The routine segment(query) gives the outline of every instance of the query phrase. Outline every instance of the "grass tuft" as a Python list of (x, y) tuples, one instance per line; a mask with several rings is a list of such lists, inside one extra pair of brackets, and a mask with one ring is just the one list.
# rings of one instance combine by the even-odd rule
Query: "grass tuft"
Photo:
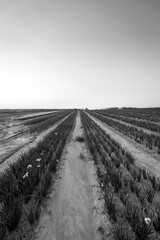
[(85, 138), (82, 136), (77, 136), (75, 139), (75, 141), (81, 142), (85, 142)]

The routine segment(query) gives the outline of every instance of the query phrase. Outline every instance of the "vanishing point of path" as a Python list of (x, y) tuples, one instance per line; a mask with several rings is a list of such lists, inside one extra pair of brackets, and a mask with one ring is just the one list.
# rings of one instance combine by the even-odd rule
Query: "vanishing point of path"
[(87, 144), (76, 141), (76, 136), (83, 136), (83, 130), (79, 113), (78, 111), (73, 131), (70, 136), (64, 149), (59, 166), (59, 177), (52, 186), (51, 192), (48, 199), (45, 207), (42, 212), (38, 226), (36, 230), (36, 240), (98, 240), (102, 239), (99, 229), (105, 229), (104, 234), (108, 235), (110, 240), (110, 233), (109, 229), (110, 225), (106, 214), (103, 213), (104, 207), (104, 201), (101, 197), (101, 193), (96, 180), (96, 172), (92, 160), (86, 147)]

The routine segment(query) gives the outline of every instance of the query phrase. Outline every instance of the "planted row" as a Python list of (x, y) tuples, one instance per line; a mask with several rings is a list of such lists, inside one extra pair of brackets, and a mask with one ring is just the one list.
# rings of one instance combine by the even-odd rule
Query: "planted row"
[(150, 149), (155, 148), (158, 154), (160, 154), (160, 136), (152, 134), (145, 133), (144, 131), (140, 130), (136, 127), (127, 125), (124, 123), (124, 124), (112, 119), (106, 117), (101, 115), (97, 114), (94, 112), (89, 111), (90, 114), (107, 124), (112, 127), (113, 127), (124, 134), (132, 138), (137, 142), (141, 144), (145, 144), (146, 147)]
[(67, 111), (60, 112), (52, 114), (48, 116), (45, 116), (39, 117), (35, 119), (28, 120), (24, 123), (27, 125), (28, 125), (31, 133), (36, 132), (40, 132), (46, 129), (57, 122), (58, 121), (62, 119), (68, 115), (72, 112), (71, 110), (67, 110)]
[(15, 119), (16, 120), (21, 120), (22, 121), (35, 118), (43, 116), (52, 114), (58, 112), (54, 110), (53, 111), (49, 111), (48, 113), (48, 111), (44, 112), (45, 111), (41, 112), (43, 111), (37, 113), (35, 112), (34, 114), (32, 113), (25, 115), (23, 115)]
[(160, 239), (158, 232), (160, 229), (160, 202), (159, 200), (160, 194), (159, 190), (160, 186), (159, 180), (145, 169), (138, 168), (134, 163), (134, 160), (130, 153), (125, 150), (107, 134), (93, 121), (83, 112), (81, 112), (82, 121), (87, 139), (88, 146), (98, 170), (97, 171), (98, 178), (100, 183), (108, 212), (112, 220), (114, 227), (114, 232), (117, 239), (124, 239), (128, 240), (131, 239), (142, 240), (151, 239), (153, 240)]
[(32, 223), (38, 217), (39, 207), (43, 199), (46, 195), (52, 179), (52, 175), (56, 170), (57, 161), (58, 162), (64, 147), (66, 139), (73, 125), (76, 114), (76, 110), (71, 115), (64, 120), (57, 128), (46, 136), (36, 147), (32, 148), (26, 153), (22, 154), (20, 158), (5, 171), (0, 177), (0, 239), (4, 239), (6, 231), (10, 233), (16, 228), (20, 221), (21, 217), (24, 207), (30, 200), (34, 201), (34, 204), (27, 214), (29, 222)]
[(110, 109), (105, 109), (104, 111), (110, 114), (114, 114), (124, 116), (133, 118), (142, 119), (145, 121), (158, 122), (160, 122), (160, 108), (119, 108), (108, 108)]
[(151, 130), (152, 131), (154, 131), (160, 133), (160, 125), (156, 123), (140, 119), (127, 117), (122, 115), (116, 114), (112, 114), (108, 113), (108, 111), (97, 110), (96, 112), (95, 110), (95, 112), (100, 114), (114, 119), (121, 120), (123, 121), (137, 126), (140, 127)]

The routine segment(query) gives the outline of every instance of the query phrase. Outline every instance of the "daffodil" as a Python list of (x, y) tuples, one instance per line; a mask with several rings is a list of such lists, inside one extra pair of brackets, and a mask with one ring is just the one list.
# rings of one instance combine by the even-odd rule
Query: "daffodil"
[(41, 161), (41, 158), (39, 158), (35, 160), (38, 162)]
[(32, 168), (32, 165), (30, 164), (26, 167), (28, 168)]
[(144, 218), (145, 223), (148, 225), (150, 225), (151, 221), (152, 220), (148, 217)]
[(23, 177), (24, 180), (27, 176), (28, 178), (29, 172), (26, 172), (24, 176)]

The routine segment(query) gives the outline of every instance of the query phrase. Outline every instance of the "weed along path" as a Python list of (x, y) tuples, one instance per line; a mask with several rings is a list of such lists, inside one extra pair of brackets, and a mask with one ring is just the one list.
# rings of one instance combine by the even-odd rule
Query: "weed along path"
[(104, 202), (101, 196), (100, 189), (96, 180), (96, 170), (91, 160), (92, 160), (86, 147), (86, 143), (80, 140), (84, 140), (76, 137), (80, 136), (83, 137), (83, 129), (81, 123), (80, 115), (78, 112), (73, 130), (68, 140), (62, 154), (59, 169), (58, 176), (51, 188), (51, 192), (46, 203), (46, 205), (43, 210), (37, 227), (35, 231), (35, 240), (98, 240), (102, 239), (102, 231), (104, 237), (105, 233), (109, 238), (110, 232), (109, 233), (110, 225), (106, 214), (104, 214)]
[(87, 113), (88, 116), (93, 120), (112, 138), (116, 141), (125, 149), (132, 154), (136, 161), (135, 163), (139, 166), (142, 166), (146, 168), (158, 177), (160, 177), (160, 164), (159, 157), (154, 154), (150, 153), (149, 150), (147, 150), (141, 145), (137, 143), (133, 140), (126, 136), (121, 133), (100, 120), (94, 117)]

